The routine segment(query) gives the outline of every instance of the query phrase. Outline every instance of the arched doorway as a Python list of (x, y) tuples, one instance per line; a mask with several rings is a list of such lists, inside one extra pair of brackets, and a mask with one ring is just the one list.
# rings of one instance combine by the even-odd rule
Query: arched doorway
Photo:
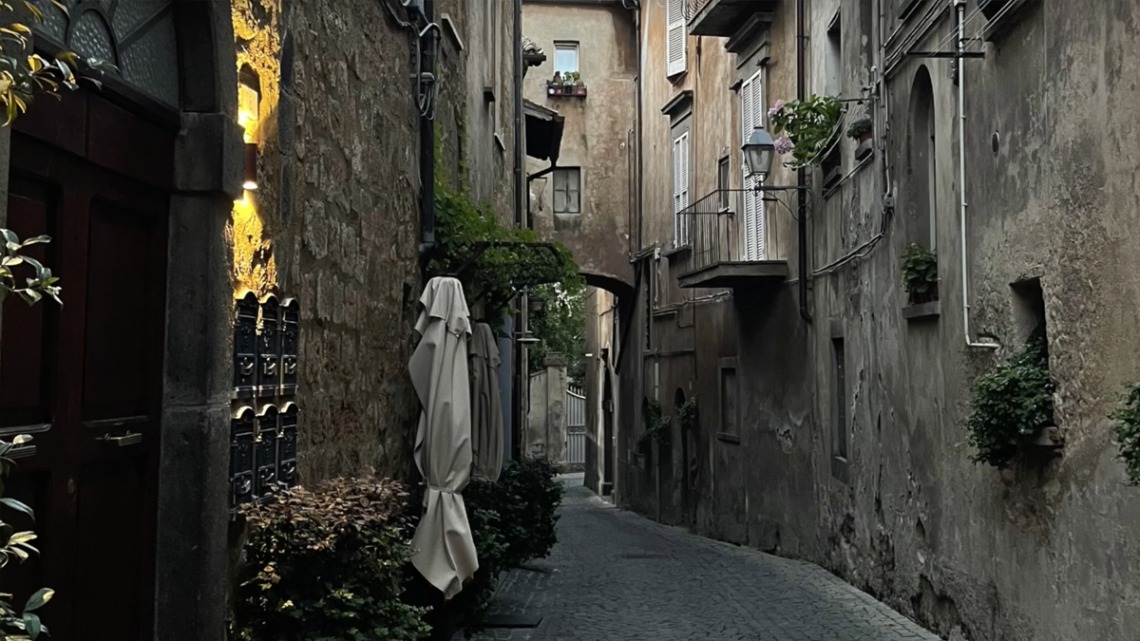
[[(41, 98), (12, 128), (6, 225), (22, 236), (46, 233), (55, 239), (40, 255), (62, 279), (64, 307), (42, 305), (29, 309), (5, 303), (0, 331), (0, 434), (34, 434), (34, 447), (17, 451), (20, 467), (7, 490), (36, 508), (37, 523), (15, 522), (36, 530), (43, 555), (5, 570), (5, 591), (23, 592), (46, 585), (57, 593), (42, 613), (54, 639), (185, 639), (220, 636), (225, 610), (225, 421), (225, 404), (227, 357), (223, 328), (229, 315), (226, 266), (210, 250), (222, 246), (222, 226), (230, 207), (223, 173), (228, 100), (222, 87), (236, 84), (228, 3), (215, 0), (66, 0), (67, 14), (50, 6), (37, 34), (45, 48), (63, 47), (114, 63), (120, 72), (104, 78), (103, 88), (84, 88), (56, 100)], [(205, 135), (207, 120), (216, 134)]]

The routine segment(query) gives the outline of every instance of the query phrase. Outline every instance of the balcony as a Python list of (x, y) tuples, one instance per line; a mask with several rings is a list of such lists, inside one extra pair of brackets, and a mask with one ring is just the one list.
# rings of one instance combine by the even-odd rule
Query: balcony
[[(748, 193), (743, 190), (718, 190), (706, 196), (679, 214), (677, 234), (689, 251), (688, 262), (680, 266), (679, 286), (683, 288), (717, 288), (760, 290), (773, 288), (783, 283), (789, 276), (787, 260), (773, 256), (766, 249), (769, 245), (766, 238), (755, 239), (750, 252), (746, 252), (744, 239), (740, 230), (741, 224), (733, 210), (733, 205)], [(769, 233), (756, 232), (758, 236), (765, 236), (777, 239), (772, 245), (778, 247), (778, 229), (774, 229)], [(761, 216), (774, 222), (775, 218), (762, 211)]]
[(690, 35), (701, 36), (731, 37), (755, 18), (767, 22), (771, 22), (771, 15), (781, 4), (781, 0), (686, 0), (686, 13)]

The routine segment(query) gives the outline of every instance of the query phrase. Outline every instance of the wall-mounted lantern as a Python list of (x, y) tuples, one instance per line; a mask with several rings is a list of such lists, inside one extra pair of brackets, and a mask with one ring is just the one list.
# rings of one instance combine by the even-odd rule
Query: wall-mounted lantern
[(258, 149), (257, 140), (260, 112), (260, 79), (248, 64), (242, 66), (239, 72), (239, 124), (243, 129), (243, 135), (245, 143), (243, 181), (243, 190), (255, 190), (259, 187), (257, 182), (258, 160)]
[(764, 128), (758, 127), (752, 131), (742, 148), (746, 170), (749, 176), (756, 177), (762, 181), (770, 172), (771, 167), (775, 154), (775, 143), (771, 135)]

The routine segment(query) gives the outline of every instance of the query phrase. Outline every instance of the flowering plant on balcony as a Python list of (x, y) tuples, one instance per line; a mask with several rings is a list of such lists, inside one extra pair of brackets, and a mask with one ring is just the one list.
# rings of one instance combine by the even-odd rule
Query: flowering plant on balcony
[(776, 151), (783, 155), (791, 152), (795, 166), (819, 164), (837, 141), (843, 109), (840, 102), (835, 97), (812, 95), (809, 99), (786, 102), (780, 99), (767, 113), (774, 132), (782, 136), (776, 140)]

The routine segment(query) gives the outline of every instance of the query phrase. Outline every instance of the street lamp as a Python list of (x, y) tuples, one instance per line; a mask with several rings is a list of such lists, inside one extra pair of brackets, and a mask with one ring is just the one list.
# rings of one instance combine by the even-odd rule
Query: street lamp
[(746, 170), (748, 175), (762, 180), (769, 174), (775, 153), (775, 142), (769, 133), (761, 127), (756, 127), (742, 146)]

